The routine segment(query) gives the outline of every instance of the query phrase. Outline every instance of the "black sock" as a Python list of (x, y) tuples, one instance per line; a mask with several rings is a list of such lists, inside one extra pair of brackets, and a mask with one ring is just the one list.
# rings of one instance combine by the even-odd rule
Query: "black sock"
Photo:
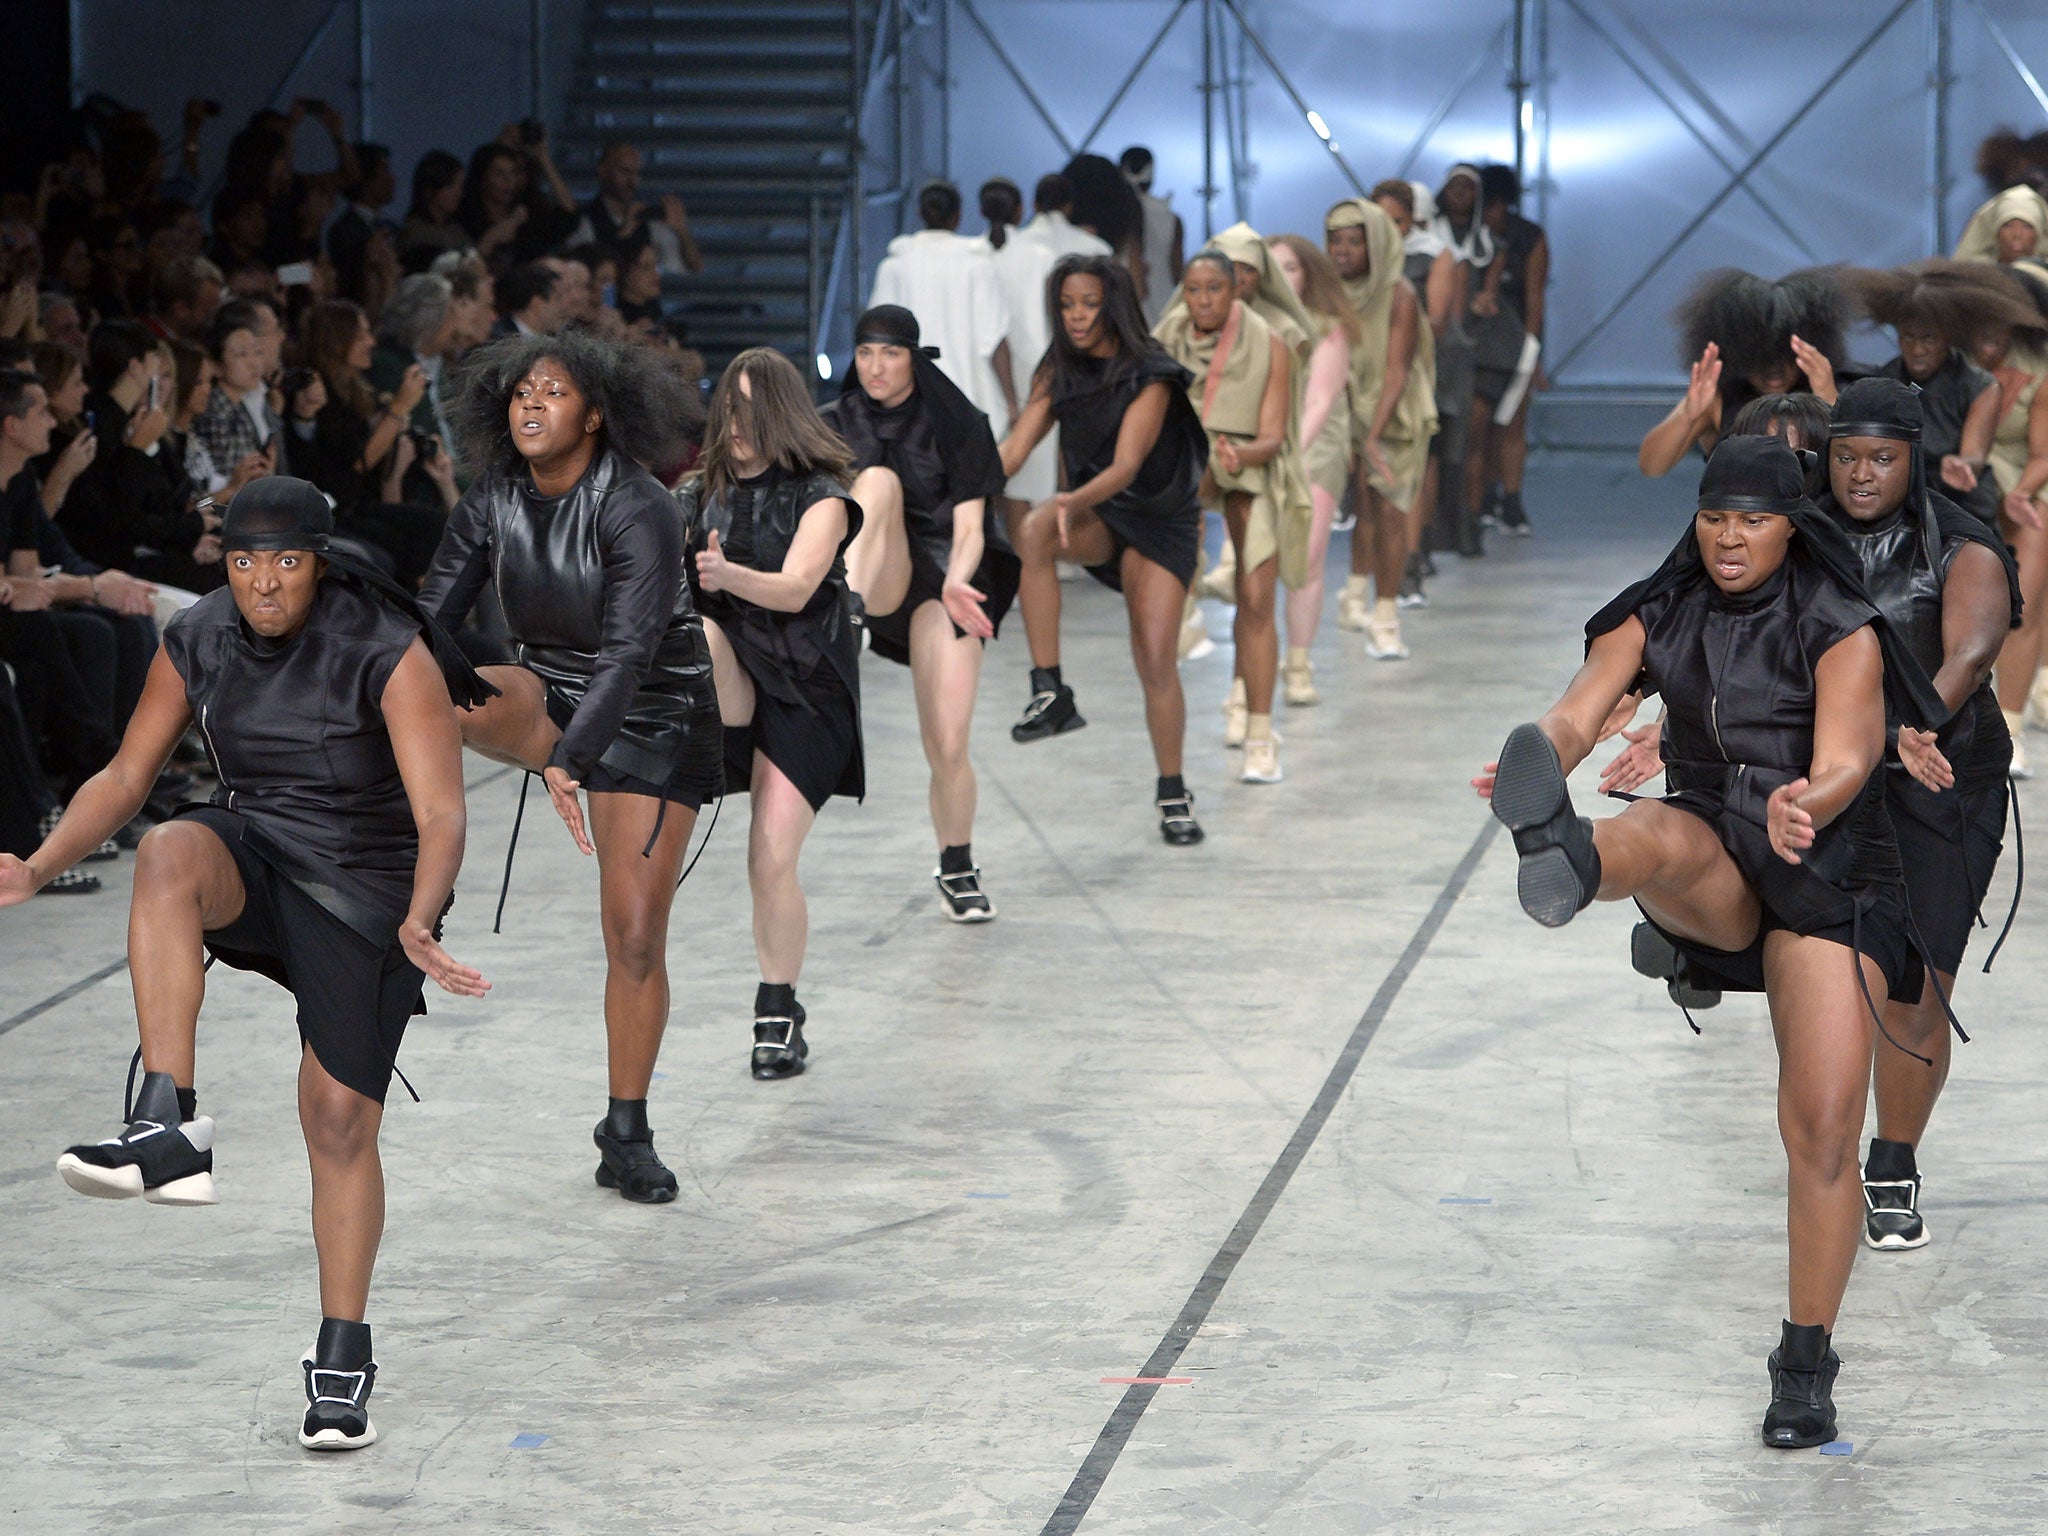
[(1031, 686), (1034, 693), (1049, 692), (1056, 692), (1063, 686), (1060, 666), (1056, 664), (1050, 668), (1031, 667)]
[(1864, 1178), (1879, 1181), (1906, 1180), (1918, 1176), (1914, 1144), (1871, 1137), (1864, 1170)]
[(797, 1012), (794, 984), (773, 984), (763, 981), (757, 987), (755, 1010), (756, 1017), (793, 1018)]
[(1816, 1369), (1822, 1364), (1830, 1344), (1831, 1334), (1820, 1325), (1797, 1325), (1785, 1319), (1782, 1326), (1780, 1351), (1781, 1363), (1794, 1369)]
[(372, 1359), (371, 1330), (369, 1325), (363, 1322), (323, 1317), (317, 1338), (315, 1352), (315, 1365), (323, 1369), (355, 1370), (369, 1364)]
[(973, 868), (970, 843), (943, 847), (939, 855), (939, 866), (942, 874), (958, 874), (970, 872)]
[(645, 1099), (622, 1099), (613, 1097), (608, 1100), (608, 1111), (604, 1126), (604, 1133), (613, 1139), (625, 1141), (649, 1141), (652, 1134), (648, 1120)]
[(196, 1115), (196, 1090), (192, 1088), (178, 1088), (176, 1091), (181, 1121), (190, 1122)]
[(1185, 798), (1187, 794), (1182, 774), (1162, 775), (1157, 778), (1156, 800), (1165, 800)]

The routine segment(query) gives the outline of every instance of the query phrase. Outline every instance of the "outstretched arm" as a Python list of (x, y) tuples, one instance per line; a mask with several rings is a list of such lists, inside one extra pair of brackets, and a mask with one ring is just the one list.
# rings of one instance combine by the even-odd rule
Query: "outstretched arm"
[[(1619, 626), (1592, 641), (1586, 659), (1557, 703), (1539, 719), (1538, 725), (1553, 746), (1567, 775), (1591, 753), (1616, 706), (1634, 687), (1642, 669), (1646, 633), (1640, 620), (1632, 615)], [(1471, 782), (1482, 798), (1490, 798), (1497, 764), (1489, 762)]]

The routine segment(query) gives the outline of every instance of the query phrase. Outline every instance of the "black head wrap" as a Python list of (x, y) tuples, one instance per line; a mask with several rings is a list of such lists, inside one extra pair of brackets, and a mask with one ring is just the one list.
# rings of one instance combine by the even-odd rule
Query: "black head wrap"
[[(920, 345), (921, 328), (913, 312), (899, 305), (878, 305), (864, 312), (855, 325), (855, 343), (901, 346), (910, 352), (914, 384), (911, 398), (898, 408), (885, 408), (865, 394), (857, 368), (851, 369), (842, 385), (839, 413), (861, 409), (866, 415), (879, 442), (895, 441), (912, 412), (929, 416), (952, 501), (959, 502), (1000, 494), (1006, 482), (989, 419), (934, 362), (939, 350)], [(986, 517), (985, 530), (999, 527), (999, 519)]]
[(343, 549), (330, 546), (335, 521), (328, 499), (310, 482), (287, 476), (265, 476), (242, 489), (229, 504), (220, 533), (223, 552), (301, 550), (321, 555), (331, 573), (355, 582), (416, 623), (447, 683), (452, 702), (463, 709), (477, 706), (500, 692), (478, 675), (452, 637), (418, 605), (416, 597), (373, 566), (360, 563)]
[[(1786, 559), (1806, 561), (1868, 611), (1883, 654), (1886, 687), (1896, 715), (1904, 722), (1935, 730), (1950, 713), (1901, 638), (1894, 635), (1869, 596), (1858, 555), (1836, 522), (1805, 495), (1800, 457), (1776, 437), (1735, 436), (1724, 439), (1715, 449), (1702, 476), (1698, 504), (1700, 510), (1757, 511), (1789, 516), (1796, 534)], [(1616, 597), (1586, 624), (1587, 643), (1618, 627), (1653, 598), (1702, 586), (1712, 581), (1700, 556), (1696, 528), (1690, 522), (1657, 570)]]

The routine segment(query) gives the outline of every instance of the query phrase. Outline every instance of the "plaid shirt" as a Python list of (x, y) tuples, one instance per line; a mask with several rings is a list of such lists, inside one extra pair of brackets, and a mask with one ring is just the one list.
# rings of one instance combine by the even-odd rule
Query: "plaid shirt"
[(266, 421), (265, 427), (260, 430), (241, 400), (232, 397), (216, 384), (203, 413), (193, 422), (192, 433), (203, 445), (217, 472), (231, 477), (246, 455), (263, 449), (274, 440), (279, 442), (280, 450), (276, 473), (288, 473), (282, 441), (282, 425), (266, 403), (263, 408)]

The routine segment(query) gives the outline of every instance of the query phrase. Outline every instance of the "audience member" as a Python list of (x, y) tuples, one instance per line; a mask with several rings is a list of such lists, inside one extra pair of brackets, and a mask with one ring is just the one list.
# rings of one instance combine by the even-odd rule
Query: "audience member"
[(252, 453), (262, 458), (269, 473), (286, 473), (290, 450), (283, 444), (281, 420), (269, 400), (265, 379), (271, 350), (259, 332), (259, 317), (276, 320), (266, 307), (249, 301), (235, 301), (223, 306), (206, 338), (219, 375), (206, 407), (193, 424), (193, 433), (201, 440), (214, 466), (239, 465)]
[(159, 337), (201, 341), (225, 292), (225, 279), (218, 266), (202, 254), (174, 258), (157, 276), (154, 287), (154, 310), (147, 322)]
[(561, 280), (556, 271), (546, 263), (535, 261), (514, 267), (495, 285), (500, 318), (493, 334), (497, 336), (551, 334), (560, 328), (562, 318), (557, 293)]
[(674, 193), (663, 194), (659, 219), (651, 217), (653, 209), (638, 200), (643, 161), (641, 150), (627, 141), (615, 140), (603, 147), (597, 169), (598, 193), (581, 207), (583, 221), (571, 243), (591, 243), (621, 251), (644, 236), (654, 249), (659, 272), (666, 277), (701, 272), (705, 262), (690, 227), (684, 201)]
[(455, 217), (463, 195), (463, 163), (447, 150), (428, 150), (415, 167), (408, 213), (400, 228), (397, 242), (401, 271), (411, 274), (423, 272), (445, 253), (469, 250), (473, 243), (469, 233)]

